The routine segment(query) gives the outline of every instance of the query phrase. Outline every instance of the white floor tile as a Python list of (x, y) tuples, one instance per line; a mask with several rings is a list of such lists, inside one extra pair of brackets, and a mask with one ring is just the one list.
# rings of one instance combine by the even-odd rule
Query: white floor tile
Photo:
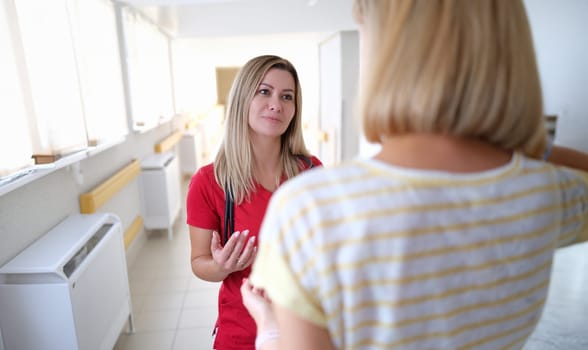
[(146, 294), (160, 294), (172, 292), (183, 292), (187, 290), (189, 283), (189, 277), (176, 277), (172, 278), (161, 278), (153, 280), (153, 282), (148, 293)]
[(182, 329), (191, 328), (207, 328), (212, 329), (215, 323), (217, 315), (217, 308), (215, 304), (214, 306), (200, 307), (201, 308), (183, 309), (182, 311), (178, 328)]
[(152, 288), (153, 283), (153, 279), (140, 279), (132, 278), (134, 279), (130, 279), (129, 284), (131, 295), (142, 295), (149, 294)]
[(189, 260), (185, 259), (184, 263), (181, 264), (179, 263), (171, 265), (161, 265), (147, 269), (151, 272), (151, 277), (161, 279), (161, 278), (184, 277), (193, 277)]
[(212, 349), (212, 328), (189, 328), (187, 329), (181, 329), (176, 332), (176, 337), (173, 346), (173, 350), (208, 350)]
[(141, 295), (131, 294), (131, 298), (132, 308), (133, 315), (136, 315), (141, 312), (144, 304), (145, 299), (145, 295)]
[(181, 309), (184, 302), (185, 294), (182, 290), (182, 292), (172, 292), (168, 293), (160, 294), (149, 295), (143, 296), (143, 303), (142, 310), (149, 311), (165, 310), (174, 309)]
[(136, 260), (134, 264), (129, 270), (128, 277), (129, 277), (129, 281), (132, 285), (133, 282), (137, 282), (148, 281), (153, 279), (153, 275), (152, 274), (153, 268), (148, 268), (142, 267), (136, 263)]
[(195, 276), (192, 276), (194, 277), (190, 279), (189, 284), (188, 290), (201, 290), (203, 289), (211, 291), (216, 295), (217, 294), (221, 284), (220, 282), (211, 282), (205, 281), (200, 279)]
[(207, 307), (213, 305), (217, 305), (217, 297), (216, 293), (212, 293), (210, 290), (204, 289), (200, 289), (202, 290), (189, 291), (186, 293), (183, 305), (184, 309), (189, 308)]
[(160, 331), (154, 332), (134, 333), (129, 335), (123, 334), (119, 339), (113, 350), (171, 350), (175, 335), (175, 330), (171, 331)]
[(135, 329), (136, 333), (166, 330), (174, 330), (178, 327), (181, 310), (179, 309), (155, 310), (146, 310), (144, 309), (135, 315)]

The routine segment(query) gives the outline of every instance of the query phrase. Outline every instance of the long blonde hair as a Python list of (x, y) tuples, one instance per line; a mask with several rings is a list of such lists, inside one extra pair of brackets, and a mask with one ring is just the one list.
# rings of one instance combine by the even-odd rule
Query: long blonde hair
[(366, 137), (370, 142), (380, 142), (386, 138), (405, 133), (438, 133), (481, 139), (504, 149), (521, 151), (529, 156), (538, 157), (543, 153), (547, 137), (543, 120), (542, 95), (530, 28), (522, 0), (355, 0), (353, 12), (367, 34), (364, 51), (368, 64), (362, 64), (365, 68), (359, 108)]
[(249, 60), (239, 71), (232, 85), (228, 98), (225, 122), (225, 132), (223, 141), (214, 162), (214, 172), (217, 183), (225, 190), (230, 190), (237, 205), (250, 196), (255, 189), (255, 180), (253, 174), (253, 154), (248, 121), (249, 106), (263, 78), (270, 69), (279, 69), (289, 72), (293, 77), (295, 84), (295, 109), (294, 116), (287, 129), (281, 137), (280, 165), (284, 172), (275, 179), (278, 185), (283, 176), (288, 179), (300, 173), (300, 160), (296, 155), (302, 155), (309, 156), (302, 134), (302, 122), (301, 118), (302, 102), (301, 87), (296, 69), (288, 60), (272, 55), (262, 55)]

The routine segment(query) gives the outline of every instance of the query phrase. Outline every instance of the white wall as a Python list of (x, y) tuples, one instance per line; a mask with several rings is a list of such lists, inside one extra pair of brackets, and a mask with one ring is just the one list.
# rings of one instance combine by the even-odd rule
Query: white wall
[[(147, 155), (153, 153), (154, 145), (170, 134), (178, 127), (172, 121), (142, 134), (135, 133), (128, 135), (127, 140), (121, 144), (89, 158), (81, 161), (80, 166), (84, 181), (79, 185), (69, 168), (63, 168), (1, 196), (0, 197), (0, 267), (70, 214), (79, 213), (79, 195), (89, 191), (135, 159), (141, 159)], [(141, 211), (138, 179), (132, 182), (107, 203), (99, 210), (112, 212), (119, 216), (122, 222), (123, 229), (128, 227)]]
[(320, 73), (320, 120), (319, 124), (321, 131), (327, 134), (327, 142), (321, 143), (319, 156), (325, 166), (333, 165), (339, 162), (354, 158), (359, 154), (359, 140), (361, 127), (356, 116), (356, 103), (359, 69), (358, 31), (342, 31), (331, 36), (320, 43), (319, 49)]
[[(225, 67), (239, 67), (255, 56), (266, 54), (274, 54), (290, 60), (297, 70), (302, 88), (303, 99), (302, 116), (303, 123), (307, 123), (310, 129), (317, 126), (319, 98), (318, 44), (328, 33), (298, 33), (296, 34), (281, 34), (253, 36), (177, 39), (173, 43), (173, 60), (176, 91), (176, 105), (178, 112), (197, 114), (210, 110), (216, 102), (216, 81), (215, 70), (216, 66)], [(316, 153), (316, 146), (312, 141), (306, 138), (307, 146), (311, 152)]]
[[(309, 0), (242, 0), (240, 1), (207, 1), (191, 6), (179, 6), (175, 7), (177, 18), (177, 35), (181, 37), (225, 37), (233, 35), (261, 35), (267, 33), (318, 32), (328, 32), (355, 29), (356, 25), (352, 17), (352, 6), (353, 0), (323, 0), (315, 1), (313, 6)], [(146, 2), (141, 0), (129, 0), (137, 3)]]
[(588, 1), (582, 0), (526, 0), (525, 3), (534, 38), (535, 46), (543, 88), (545, 112), (549, 114), (558, 114), (559, 118), (556, 132), (555, 143), (573, 147), (588, 152), (588, 87), (588, 21), (586, 17), (588, 13)]

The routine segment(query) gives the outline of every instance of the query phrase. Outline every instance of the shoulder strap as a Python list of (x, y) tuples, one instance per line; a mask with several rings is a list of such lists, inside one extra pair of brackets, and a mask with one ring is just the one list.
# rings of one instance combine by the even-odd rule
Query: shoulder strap
[[(224, 245), (232, 234), (234, 230), (234, 202), (232, 193), (228, 187), (225, 190), (225, 208), (224, 227), (222, 239), (222, 244)], [(301, 159), (308, 167), (310, 169), (314, 167), (312, 160), (308, 157), (301, 154), (296, 156)]]
[(223, 245), (227, 242), (234, 229), (234, 206), (233, 197), (232, 193), (228, 187), (225, 190), (225, 211), (223, 236), (222, 243)]
[(311, 159), (308, 157), (302, 154), (296, 156), (303, 161), (308, 167), (310, 169), (314, 167), (314, 165)]

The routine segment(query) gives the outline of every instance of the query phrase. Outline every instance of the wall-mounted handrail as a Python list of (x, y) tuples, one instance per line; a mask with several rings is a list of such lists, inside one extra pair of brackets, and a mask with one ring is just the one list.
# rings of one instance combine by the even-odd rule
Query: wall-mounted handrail
[(96, 212), (99, 208), (116, 194), (124, 187), (138, 176), (141, 170), (140, 163), (138, 160), (133, 160), (131, 163), (103, 182), (92, 190), (86, 193), (80, 194), (80, 212), (84, 214), (88, 214)]
[(192, 119), (188, 121), (187, 121), (184, 126), (185, 130), (190, 130), (196, 128), (199, 122), (197, 119)]
[(182, 131), (177, 131), (155, 145), (154, 149), (155, 153), (162, 153), (167, 151), (173, 148), (176, 144), (180, 142), (181, 139), (183, 134)]
[(124, 241), (125, 249), (127, 249), (142, 229), (143, 227), (143, 219), (139, 214), (129, 226), (124, 233)]

